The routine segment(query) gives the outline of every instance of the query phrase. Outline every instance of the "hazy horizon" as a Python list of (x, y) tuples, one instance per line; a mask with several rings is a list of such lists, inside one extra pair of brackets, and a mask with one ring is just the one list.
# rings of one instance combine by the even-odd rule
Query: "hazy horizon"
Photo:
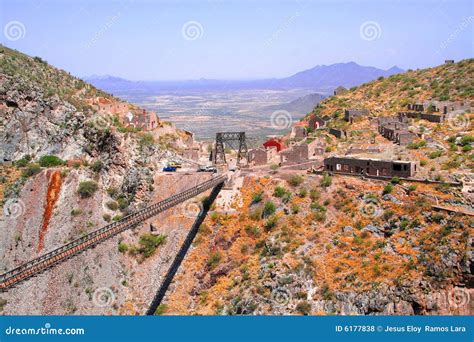
[(2, 28), (1, 44), (46, 60), (51, 64), (80, 77), (95, 75), (109, 75), (130, 80), (176, 81), (205, 79), (224, 80), (251, 80), (286, 77), (315, 66), (353, 61), (358, 64), (386, 70), (395, 65), (405, 70), (429, 67), (441, 64), (447, 59), (459, 60), (472, 57), (473, 16), (471, 2), (462, 0), (449, 2), (441, 0), (427, 0), (414, 3), (369, 0), (361, 2), (347, 1), (243, 1), (203, 2), (197, 1), (159, 2), (122, 0), (97, 2), (85, 0), (72, 3), (63, 1), (5, 0), (0, 3)]
[[(280, 77), (256, 78), (208, 78), (204, 77), (197, 79), (173, 79), (163, 80), (159, 79), (137, 80), (132, 80), (114, 75), (106, 74), (79, 75), (77, 76), (83, 78), (92, 78), (111, 77), (115, 77), (123, 79), (129, 81), (135, 81), (158, 82), (175, 82), (198, 81), (202, 80), (213, 81), (255, 81), (275, 79), (283, 78), (291, 76), (302, 71), (308, 70), (310, 69), (304, 69), (306, 70), (301, 70), (289, 75), (287, 75)], [(355, 63), (363, 67), (374, 67), (370, 65), (362, 65), (354, 61), (348, 61), (346, 62), (338, 62), (327, 64), (316, 65), (311, 68), (329, 66), (337, 64), (344, 64)], [(382, 70), (386, 71), (395, 68), (400, 68), (396, 65)], [(405, 69), (401, 69), (405, 71)]]

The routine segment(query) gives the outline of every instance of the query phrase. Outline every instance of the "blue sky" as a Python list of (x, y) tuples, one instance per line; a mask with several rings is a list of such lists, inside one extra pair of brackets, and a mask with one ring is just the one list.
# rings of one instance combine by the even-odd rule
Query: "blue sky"
[(251, 79), (273, 77), (284, 77), (316, 65), (350, 61), (386, 69), (394, 65), (407, 69), (428, 67), (440, 64), (447, 58), (457, 60), (473, 57), (473, 39), (474, 15), (472, 1), (425, 0), (421, 1), (386, 0), (344, 1), (152, 1), (127, 0), (120, 1), (2, 0), (0, 5), (1, 43), (34, 56), (39, 56), (56, 66), (80, 76), (109, 74), (135, 80), (171, 80), (204, 78), (227, 79)]

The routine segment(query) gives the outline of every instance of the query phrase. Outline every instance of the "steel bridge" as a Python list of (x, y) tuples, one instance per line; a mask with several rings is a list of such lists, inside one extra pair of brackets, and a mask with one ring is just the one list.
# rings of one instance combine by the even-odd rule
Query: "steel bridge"
[(124, 217), (120, 220), (107, 225), (70, 242), (39, 257), (29, 261), (5, 273), (0, 275), (0, 291), (4, 291), (29, 278), (39, 274), (52, 267), (124, 231), (135, 227), (142, 222), (199, 194), (205, 191), (222, 185), (227, 179), (227, 175), (221, 175), (212, 178), (206, 181), (138, 211), (132, 213)]

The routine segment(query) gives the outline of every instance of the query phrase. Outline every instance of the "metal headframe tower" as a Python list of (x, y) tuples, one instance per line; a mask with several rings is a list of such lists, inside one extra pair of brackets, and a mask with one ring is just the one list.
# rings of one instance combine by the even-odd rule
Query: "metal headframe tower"
[(213, 156), (213, 162), (216, 164), (221, 164), (226, 163), (226, 159), (225, 155), (224, 144), (237, 151), (237, 162), (239, 165), (241, 158), (248, 158), (248, 149), (246, 143), (246, 139), (245, 132), (217, 132), (216, 135), (215, 148)]

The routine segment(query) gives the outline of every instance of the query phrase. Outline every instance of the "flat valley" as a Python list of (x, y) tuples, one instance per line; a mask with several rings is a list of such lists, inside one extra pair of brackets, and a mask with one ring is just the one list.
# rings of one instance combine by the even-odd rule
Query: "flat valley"
[[(230, 90), (220, 89), (200, 91), (196, 90), (180, 91), (176, 90), (170, 91), (125, 91), (113, 93), (118, 97), (142, 107), (156, 112), (161, 119), (174, 123), (177, 128), (192, 131), (198, 140), (209, 140), (215, 138), (215, 133), (221, 131), (245, 131), (248, 136), (262, 138), (268, 135), (281, 134), (290, 130), (291, 124), (272, 126), (271, 115), (279, 105), (283, 106), (296, 99), (314, 92), (309, 89), (274, 90), (260, 89)], [(306, 112), (291, 112), (291, 118), (294, 123), (306, 114)]]

